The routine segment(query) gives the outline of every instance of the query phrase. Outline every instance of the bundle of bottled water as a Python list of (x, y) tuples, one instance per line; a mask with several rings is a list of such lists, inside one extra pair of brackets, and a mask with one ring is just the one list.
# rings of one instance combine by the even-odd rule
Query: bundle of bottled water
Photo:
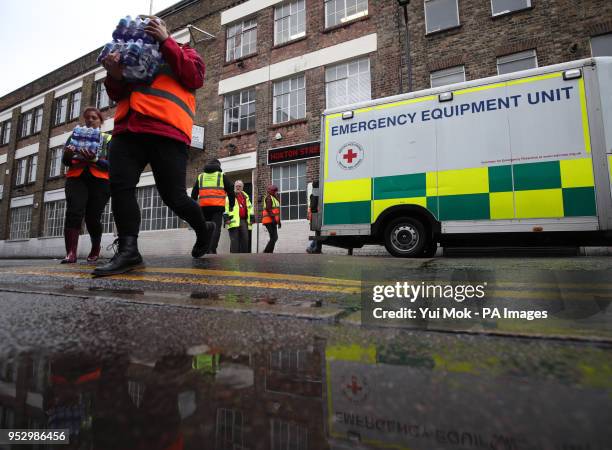
[(120, 61), (123, 66), (123, 77), (129, 82), (143, 82), (148, 83), (152, 81), (163, 61), (158, 42), (151, 36), (144, 31), (145, 26), (153, 19), (137, 17), (136, 19), (126, 16), (120, 20), (112, 35), (113, 40), (105, 45), (97, 59), (98, 64), (109, 54), (115, 52), (119, 52), (121, 57)]
[(100, 151), (102, 139), (101, 130), (98, 128), (92, 128), (84, 126), (76, 126), (73, 131), (68, 145), (74, 146), (76, 150), (74, 151), (78, 154), (85, 150), (93, 152), (97, 155)]

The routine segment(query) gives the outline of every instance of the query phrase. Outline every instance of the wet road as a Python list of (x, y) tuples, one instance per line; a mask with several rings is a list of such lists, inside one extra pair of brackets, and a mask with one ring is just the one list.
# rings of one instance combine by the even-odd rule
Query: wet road
[[(0, 397), (2, 428), (70, 428), (72, 445), (57, 448), (194, 449), (324, 449), (373, 448), (609, 449), (612, 438), (612, 349), (608, 306), (612, 260), (605, 258), (440, 259), (407, 261), (385, 258), (272, 255), (261, 259), (253, 256), (186, 260), (150, 259), (146, 270), (113, 279), (89, 279), (89, 265), (63, 266), (47, 261), (0, 261)], [(460, 320), (440, 324), (434, 321), (416, 326), (361, 326), (362, 280), (388, 284), (403, 281), (449, 284), (487, 283), (487, 304), (551, 310), (551, 321)]]

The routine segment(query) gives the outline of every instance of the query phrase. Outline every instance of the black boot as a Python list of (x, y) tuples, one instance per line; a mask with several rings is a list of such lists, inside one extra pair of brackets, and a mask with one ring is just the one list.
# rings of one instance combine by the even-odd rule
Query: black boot
[(196, 231), (196, 235), (197, 237), (196, 242), (192, 250), (192, 257), (197, 258), (205, 255), (209, 250), (210, 246), (216, 227), (215, 223), (211, 222), (206, 222), (205, 227)]
[(106, 264), (95, 269), (92, 273), (93, 276), (98, 277), (114, 275), (123, 273), (142, 267), (143, 260), (138, 250), (137, 243), (137, 236), (118, 237), (118, 248), (114, 257)]

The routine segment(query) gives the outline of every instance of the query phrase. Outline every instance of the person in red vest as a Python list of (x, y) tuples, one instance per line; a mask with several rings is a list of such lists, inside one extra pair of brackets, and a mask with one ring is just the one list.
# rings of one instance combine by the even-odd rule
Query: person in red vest
[(203, 86), (205, 66), (197, 51), (188, 45), (180, 45), (170, 36), (163, 20), (155, 18), (145, 28), (145, 32), (158, 41), (165, 62), (151, 83), (127, 83), (123, 78), (119, 52), (111, 53), (101, 62), (107, 71), (105, 85), (109, 97), (118, 102), (114, 119), (113, 144), (109, 157), (111, 166), (110, 172), (112, 207), (118, 235), (118, 252), (109, 263), (94, 270), (93, 276), (105, 276), (123, 273), (141, 266), (143, 261), (137, 245), (141, 217), (136, 197), (136, 186), (146, 165), (150, 164), (158, 191), (164, 203), (194, 230), (197, 238), (192, 250), (192, 257), (197, 258), (202, 256), (208, 251), (215, 226), (212, 222), (206, 222), (198, 205), (186, 193), (186, 169), (196, 103), (195, 90)]
[(277, 228), (281, 229), (280, 210), (280, 201), (278, 197), (278, 187), (275, 185), (270, 185), (267, 189), (267, 194), (264, 199), (262, 223), (266, 228), (270, 236), (270, 239), (264, 250), (264, 253), (273, 253), (275, 245), (278, 239), (278, 235)]
[[(95, 262), (99, 257), (102, 232), (101, 216), (110, 196), (108, 148), (111, 137), (108, 133), (102, 133), (102, 147), (98, 153), (88, 150), (83, 150), (77, 153), (75, 147), (69, 144), (72, 135), (65, 144), (62, 161), (67, 168), (65, 188), (66, 202), (66, 208), (64, 232), (66, 256), (60, 263), (76, 263), (78, 242), (82, 224), (84, 218), (91, 241), (91, 250), (87, 258), (87, 262)], [(99, 129), (105, 118), (97, 108), (89, 107), (84, 110), (82, 117), (87, 127)]]

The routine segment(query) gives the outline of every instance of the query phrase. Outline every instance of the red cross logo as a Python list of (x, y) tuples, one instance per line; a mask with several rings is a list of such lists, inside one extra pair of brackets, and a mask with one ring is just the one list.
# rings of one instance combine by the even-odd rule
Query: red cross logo
[(342, 158), (346, 160), (348, 164), (351, 164), (353, 160), (354, 159), (358, 157), (358, 154), (353, 152), (352, 148), (349, 148), (347, 153), (342, 156)]
[(351, 383), (345, 386), (352, 391), (353, 395), (357, 395), (356, 394), (363, 389), (357, 382), (357, 378), (354, 376), (352, 376), (351, 379)]
[(364, 151), (362, 147), (359, 143), (353, 142), (349, 142), (342, 146), (338, 151), (336, 155), (336, 161), (340, 167), (346, 170), (351, 170), (356, 168), (363, 162), (364, 158)]

